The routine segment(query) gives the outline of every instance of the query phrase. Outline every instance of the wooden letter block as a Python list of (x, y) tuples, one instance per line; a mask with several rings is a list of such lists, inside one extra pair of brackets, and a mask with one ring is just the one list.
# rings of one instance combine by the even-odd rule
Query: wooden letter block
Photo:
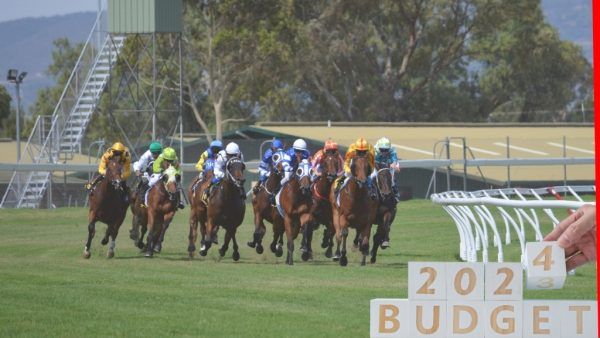
[(409, 301), (406, 299), (372, 299), (370, 303), (370, 337), (375, 338), (393, 337), (404, 338), (410, 338), (409, 330), (410, 324), (410, 314)]
[(485, 338), (522, 338), (522, 301), (486, 301), (485, 304), (486, 309), (485, 322)]
[(508, 301), (508, 300), (519, 301), (523, 299), (523, 266), (519, 263), (485, 263), (485, 301), (489, 300)]
[(523, 338), (535, 338), (539, 337), (550, 338), (557, 338), (561, 337), (561, 301), (541, 300), (525, 300), (523, 303)]
[(561, 337), (576, 338), (588, 338), (597, 337), (598, 320), (597, 313), (597, 301), (561, 301)]
[(528, 242), (526, 245), (527, 267), (527, 289), (559, 289), (563, 287), (566, 277), (566, 270), (564, 250), (557, 245), (556, 242)]
[(446, 300), (446, 263), (428, 262), (409, 262), (408, 268), (409, 286), (408, 284), (409, 290), (408, 296), (409, 300)]
[(448, 300), (475, 301), (484, 301), (484, 263), (446, 263), (446, 292)]
[(447, 318), (446, 322), (447, 330), (446, 337), (451, 338), (463, 337), (466, 338), (479, 338), (484, 337), (485, 327), (485, 306), (483, 301), (448, 301), (446, 306), (447, 308)]
[(446, 309), (446, 301), (425, 301), (411, 300), (410, 305), (411, 321), (412, 323), (409, 329), (411, 338), (423, 337), (440, 338), (446, 337), (446, 318), (447, 314)]

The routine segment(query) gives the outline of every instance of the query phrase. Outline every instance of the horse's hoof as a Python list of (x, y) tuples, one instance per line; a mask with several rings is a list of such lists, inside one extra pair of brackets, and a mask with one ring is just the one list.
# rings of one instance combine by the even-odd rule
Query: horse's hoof
[(207, 251), (205, 250), (200, 250), (199, 252), (201, 257), (202, 255), (203, 257), (207, 255)]
[(325, 253), (325, 256), (328, 258), (332, 258), (332, 249), (330, 248), (328, 248)]
[(277, 247), (276, 251), (275, 252), (275, 256), (278, 257), (282, 257), (283, 253), (283, 248), (281, 247)]
[(153, 256), (153, 251), (148, 250), (148, 251), (145, 252), (144, 256), (148, 258), (152, 258)]
[(339, 263), (340, 261), (340, 266), (347, 266), (348, 261), (346, 256), (342, 256), (341, 258), (340, 256)]
[(308, 251), (304, 251), (304, 253), (303, 251), (301, 257), (304, 262), (308, 261), (308, 260), (310, 257), (310, 255)]
[(264, 249), (262, 245), (260, 244), (259, 243), (256, 247), (256, 253), (258, 254), (262, 254), (264, 251)]
[(270, 246), (270, 250), (273, 252), (271, 253), (275, 253), (277, 251), (277, 247), (275, 243), (271, 243)]
[(130, 239), (137, 242), (139, 238), (139, 234), (138, 232), (134, 230), (130, 230)]
[(85, 251), (84, 249), (83, 256), (85, 259), (89, 259), (91, 256), (91, 252), (89, 251)]
[(145, 246), (143, 242), (139, 242), (135, 245), (141, 250), (142, 250), (146, 247)]
[(373, 265), (376, 261), (376, 257), (372, 256), (374, 257), (371, 257), (370, 261)]
[(101, 241), (102, 246), (103, 245), (106, 245), (108, 242), (109, 241), (108, 238), (103, 238)]
[(234, 252), (232, 256), (233, 260), (237, 262), (238, 260), (239, 262), (240, 256), (239, 252)]
[(384, 250), (388, 248), (390, 245), (389, 246), (389, 241), (383, 241), (381, 244), (381, 248)]
[(156, 245), (153, 250), (156, 253), (160, 253), (162, 248), (162, 246), (160, 245)]
[(325, 241), (324, 240), (321, 244), (321, 248), (325, 249), (326, 248), (328, 247), (328, 243)]
[(193, 259), (195, 255), (195, 252), (193, 251), (189, 252), (188, 251), (188, 255), (190, 259)]
[(195, 245), (191, 244), (193, 245), (189, 245), (188, 248), (188, 252), (191, 253), (195, 252), (196, 248)]
[(224, 257), (224, 256), (226, 252), (224, 250), (220, 249), (218, 250), (220, 257)]
[(107, 258), (109, 258), (109, 259), (114, 257), (114, 251), (108, 251), (107, 254)]
[(250, 241), (246, 243), (248, 244), (247, 245), (252, 248), (255, 248), (256, 244), (254, 241)]

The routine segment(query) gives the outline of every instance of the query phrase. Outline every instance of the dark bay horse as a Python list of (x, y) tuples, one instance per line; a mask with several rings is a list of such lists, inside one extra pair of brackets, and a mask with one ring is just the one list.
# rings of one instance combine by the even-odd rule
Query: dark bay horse
[(284, 230), (283, 219), (279, 214), (275, 207), (271, 203), (271, 197), (279, 188), (280, 182), (282, 178), (282, 173), (280, 169), (277, 165), (280, 159), (275, 156), (269, 176), (263, 185), (261, 185), (257, 193), (253, 196), (252, 201), (254, 216), (254, 220), (255, 230), (253, 236), (253, 240), (247, 243), (248, 246), (254, 248), (258, 254), (263, 254), (262, 240), (266, 232), (266, 228), (264, 222), (265, 220), (272, 224), (274, 237), (270, 247), (271, 251), (278, 257), (282, 257), (283, 251), (282, 246), (277, 242), (282, 241)]
[[(360, 234), (361, 242), (360, 249), (363, 256), (362, 258), (361, 265), (366, 265), (366, 257), (369, 253), (369, 238), (374, 216), (374, 202), (370, 199), (367, 183), (368, 176), (372, 169), (365, 156), (359, 156), (352, 159), (350, 166), (352, 175), (339, 192), (339, 206), (337, 203), (337, 197), (333, 188), (330, 194), (330, 199), (332, 206), (334, 229), (335, 227), (337, 244), (336, 251), (336, 257), (339, 257), (340, 266), (347, 266), (346, 245), (349, 227), (356, 229)], [(340, 254), (340, 244), (342, 244), (341, 255)]]
[(148, 192), (148, 220), (147, 227), (148, 231), (145, 257), (152, 257), (154, 252), (159, 252), (164, 235), (172, 220), (178, 208), (179, 198), (180, 195), (178, 189), (177, 184), (180, 179), (176, 169), (170, 165), (163, 173), (161, 178)]
[(190, 258), (193, 258), (196, 250), (195, 244), (197, 239), (198, 229), (198, 224), (200, 224), (201, 241), (200, 239), (201, 247), (204, 243), (206, 238), (206, 225), (208, 214), (207, 204), (202, 199), (202, 192), (206, 190), (213, 177), (213, 171), (211, 167), (210, 169), (205, 169), (203, 179), (200, 181), (194, 181), (190, 186), (188, 194), (191, 205), (191, 210), (189, 220), (189, 225), (190, 227), (188, 239), (189, 239), (188, 252)]
[[(313, 221), (311, 213), (312, 200), (310, 172), (310, 165), (308, 161), (304, 161), (299, 164), (295, 173), (293, 173), (289, 181), (281, 188), (281, 192), (279, 197), (282, 210), (287, 241), (287, 250), (286, 264), (293, 265), (293, 261), (294, 241), (302, 227), (309, 236), (305, 239), (309, 241), (312, 233), (311, 224)], [(303, 247), (302, 259), (306, 261), (310, 258), (312, 251), (309, 244)]]
[(128, 202), (124, 201), (123, 194), (125, 194), (122, 177), (123, 168), (121, 163), (117, 159), (113, 158), (108, 163), (104, 179), (90, 192), (89, 203), (90, 203), (88, 215), (88, 238), (83, 253), (84, 258), (90, 258), (91, 254), (90, 250), (92, 240), (95, 234), (95, 224), (98, 220), (108, 225), (105, 235), (101, 242), (102, 246), (110, 242), (107, 254), (108, 259), (114, 257), (115, 241), (120, 227), (124, 220), (128, 206)]
[(238, 261), (240, 257), (238, 249), (238, 245), (235, 237), (237, 229), (243, 220), (245, 212), (245, 202), (240, 193), (243, 187), (245, 181), (244, 176), (245, 164), (238, 158), (234, 157), (229, 159), (225, 166), (225, 176), (218, 185), (211, 189), (208, 206), (207, 219), (206, 237), (204, 245), (200, 249), (200, 255), (205, 257), (213, 242), (212, 238), (216, 236), (217, 227), (222, 227), (226, 232), (224, 242), (219, 251), (220, 256), (223, 257), (228, 249), (230, 240), (233, 240), (233, 253), (232, 257), (234, 261)]
[(130, 232), (130, 237), (134, 242), (136, 246), (140, 249), (144, 249), (144, 245), (143, 238), (147, 231), (148, 215), (147, 209), (142, 205), (145, 203), (144, 198), (144, 193), (133, 191), (130, 197), (131, 204), (130, 207), (132, 214), (132, 228)]
[[(334, 181), (336, 179), (339, 168), (337, 153), (326, 153), (319, 164), (322, 169), (322, 174), (316, 178), (313, 183), (312, 192), (313, 201), (312, 202), (311, 211), (314, 221), (312, 228), (313, 233), (318, 227), (320, 223), (326, 226), (323, 235), (322, 248), (327, 248), (325, 257), (332, 258), (333, 237), (335, 230), (333, 226), (333, 222), (331, 204), (329, 198), (330, 191)], [(310, 234), (310, 240), (306, 240), (307, 245), (311, 246), (312, 234)]]
[(378, 195), (378, 201), (375, 215), (374, 224), (377, 224), (377, 230), (373, 237), (373, 247), (371, 253), (371, 263), (375, 263), (377, 254), (378, 248), (386, 249), (389, 245), (389, 234), (391, 225), (395, 218), (397, 201), (396, 200), (392, 189), (394, 177), (393, 176), (393, 172), (387, 165), (378, 163), (376, 164), (377, 172), (375, 182)]

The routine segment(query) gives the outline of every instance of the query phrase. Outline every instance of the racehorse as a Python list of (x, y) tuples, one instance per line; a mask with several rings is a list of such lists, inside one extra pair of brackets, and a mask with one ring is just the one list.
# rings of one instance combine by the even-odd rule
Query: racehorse
[(273, 164), (269, 176), (263, 185), (260, 186), (258, 192), (253, 196), (252, 201), (254, 216), (255, 231), (253, 235), (253, 240), (247, 243), (248, 246), (254, 248), (259, 255), (263, 253), (262, 239), (266, 233), (265, 220), (269, 222), (273, 225), (273, 240), (270, 246), (271, 251), (278, 257), (282, 256), (283, 252), (282, 245), (277, 242), (281, 241), (282, 244), (284, 230), (283, 219), (271, 202), (271, 196), (278, 190), (282, 176), (281, 170), (277, 167), (281, 154), (275, 153), (273, 156)]
[(124, 220), (127, 210), (129, 202), (123, 200), (123, 194), (126, 193), (124, 189), (124, 183), (121, 176), (123, 171), (122, 164), (117, 160), (113, 158), (108, 163), (104, 179), (90, 192), (89, 203), (90, 203), (88, 215), (88, 238), (83, 253), (84, 258), (90, 258), (91, 254), (90, 250), (91, 246), (91, 242), (95, 234), (95, 224), (98, 220), (108, 225), (105, 235), (101, 242), (102, 245), (106, 245), (109, 241), (110, 236), (110, 242), (107, 254), (108, 259), (114, 257), (115, 241), (120, 227)]
[(206, 238), (204, 243), (200, 249), (200, 255), (205, 257), (213, 242), (212, 239), (216, 237), (217, 227), (223, 227), (226, 232), (224, 242), (219, 251), (220, 256), (223, 257), (228, 249), (230, 240), (233, 240), (233, 253), (232, 257), (234, 261), (238, 261), (240, 257), (238, 249), (238, 245), (235, 237), (237, 229), (243, 220), (245, 212), (245, 202), (241, 195), (241, 192), (245, 181), (244, 176), (245, 165), (239, 158), (233, 157), (226, 162), (225, 169), (225, 177), (215, 186), (211, 190), (209, 194), (209, 200), (207, 208), (207, 217)]
[[(130, 207), (132, 214), (132, 228), (130, 231), (130, 238), (134, 241), (136, 246), (140, 249), (144, 249), (144, 245), (143, 238), (147, 231), (148, 214), (147, 209), (142, 205), (145, 203), (144, 199), (144, 195), (143, 188), (139, 190), (133, 191), (130, 197), (131, 202)], [(141, 228), (141, 234), (139, 233)]]
[[(293, 265), (293, 261), (294, 241), (298, 234), (301, 228), (305, 229), (305, 233), (312, 234), (311, 224), (313, 221), (311, 213), (312, 200), (310, 172), (310, 164), (305, 160), (299, 164), (297, 170), (292, 175), (288, 182), (282, 187), (279, 195), (281, 210), (282, 208), (286, 235), (287, 239), (287, 250), (286, 264)], [(306, 261), (311, 257), (312, 251), (309, 244), (303, 247), (302, 259)]]
[(311, 246), (312, 234), (320, 224), (324, 224), (326, 228), (323, 233), (323, 240), (321, 246), (323, 248), (327, 248), (325, 255), (328, 259), (332, 257), (333, 238), (335, 231), (333, 224), (331, 204), (328, 197), (333, 183), (337, 175), (339, 168), (338, 159), (336, 153), (327, 153), (321, 160), (322, 175), (317, 177), (314, 182), (312, 188), (312, 193), (313, 199), (311, 209), (311, 213), (315, 222), (311, 228), (311, 233), (305, 232), (303, 240), (307, 246)]
[(393, 170), (383, 163), (377, 163), (376, 166), (377, 172), (375, 182), (377, 188), (378, 200), (374, 223), (377, 224), (377, 230), (373, 237), (373, 247), (371, 253), (371, 263), (375, 263), (378, 249), (378, 246), (385, 250), (389, 245), (389, 234), (391, 225), (394, 220), (396, 213), (396, 208), (397, 202), (392, 189), (393, 183)]
[[(191, 211), (189, 219), (190, 229), (188, 239), (189, 239), (188, 252), (190, 258), (193, 258), (196, 249), (195, 244), (197, 239), (198, 223), (200, 224), (201, 239), (200, 244), (203, 245), (205, 241), (206, 235), (207, 207), (206, 203), (202, 199), (202, 192), (206, 190), (213, 177), (214, 160), (211, 159), (206, 162), (202, 180), (197, 180), (191, 183), (188, 194), (191, 205)], [(217, 243), (214, 240), (213, 243)]]
[[(371, 167), (366, 156), (359, 156), (352, 159), (350, 166), (352, 175), (341, 189), (339, 193), (339, 205), (337, 201), (338, 197), (333, 188), (330, 194), (330, 200), (332, 205), (333, 219), (334, 227), (336, 231), (336, 257), (339, 257), (340, 266), (347, 266), (346, 245), (349, 227), (355, 228), (360, 234), (362, 241), (360, 247), (363, 257), (360, 265), (366, 265), (366, 257), (369, 253), (369, 238), (374, 216), (374, 203), (370, 198), (367, 183), (368, 176), (371, 171)], [(342, 244), (341, 256), (340, 253), (340, 244)]]
[(179, 193), (177, 185), (180, 179), (176, 169), (170, 165), (162, 174), (160, 179), (148, 192), (148, 201), (147, 205), (148, 211), (148, 216), (147, 229), (148, 231), (145, 257), (152, 257), (154, 252), (160, 252), (161, 247), (164, 235), (172, 220), (178, 207), (179, 199)]

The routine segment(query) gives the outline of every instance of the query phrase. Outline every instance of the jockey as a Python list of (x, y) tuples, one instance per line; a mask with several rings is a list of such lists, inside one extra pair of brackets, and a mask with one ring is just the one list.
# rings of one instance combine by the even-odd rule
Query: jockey
[[(208, 186), (204, 192), (204, 196), (206, 197), (210, 195), (211, 188), (217, 185), (225, 176), (225, 167), (227, 163), (230, 159), (235, 157), (239, 158), (242, 162), (244, 161), (243, 156), (237, 144), (233, 142), (229, 142), (223, 151), (222, 149), (217, 155), (213, 171), (214, 175), (209, 186)], [(246, 199), (246, 195), (243, 186), (240, 191), (242, 199)]]
[(253, 187), (253, 191), (255, 194), (258, 193), (261, 183), (262, 185), (266, 181), (270, 173), (272, 165), (272, 156), (275, 152), (279, 150), (283, 150), (284, 145), (282, 141), (276, 138), (271, 142), (271, 147), (265, 151), (258, 169), (259, 175), (259, 180), (255, 186)]
[(124, 201), (128, 203), (129, 195), (129, 190), (126, 184), (126, 179), (130, 176), (131, 168), (131, 158), (128, 150), (121, 142), (116, 142), (104, 153), (100, 161), (98, 170), (99, 174), (91, 183), (87, 183), (84, 187), (88, 190), (92, 190), (105, 176), (108, 163), (111, 159), (116, 157), (123, 166), (123, 171), (121, 176), (122, 180), (122, 184), (124, 193)]
[[(351, 161), (355, 158), (359, 156), (366, 156), (372, 171), (375, 168), (374, 163), (374, 159), (375, 155), (373, 146), (366, 141), (362, 136), (355, 143), (351, 144), (347, 151), (345, 156), (344, 169), (344, 173), (337, 181), (335, 192), (337, 194), (348, 178), (352, 176), (350, 165)], [(367, 175), (367, 183), (371, 198), (376, 200), (377, 196), (375, 190), (374, 192), (372, 188), (371, 177), (371, 171)]]
[[(163, 171), (169, 167), (169, 166), (173, 166), (176, 170), (176, 175), (182, 175), (179, 166), (179, 161), (175, 149), (168, 147), (163, 149), (162, 153), (160, 154), (154, 162), (152, 168), (152, 174), (149, 181), (149, 188), (146, 192), (145, 197), (145, 206), (147, 206), (147, 201), (148, 193), (153, 186), (161, 179)], [(178, 208), (183, 209), (184, 207), (183, 200), (180, 195), (179, 201)], [(180, 188), (179, 191), (181, 193)]]
[(284, 169), (284, 176), (281, 181), (280, 187), (290, 179), (291, 175), (297, 168), (299, 163), (300, 163), (304, 160), (311, 161), (310, 153), (307, 148), (306, 142), (302, 139), (298, 139), (294, 141), (294, 142), (292, 147), (285, 151), (286, 156), (282, 157)]
[[(375, 163), (382, 163), (389, 167), (392, 171), (392, 178), (394, 177), (394, 173), (400, 170), (397, 155), (395, 149), (391, 145), (390, 139), (383, 137), (378, 140), (375, 146)], [(399, 192), (395, 184), (395, 180), (392, 180), (392, 189), (396, 199), (398, 202), (400, 197)], [(372, 172), (371, 179), (375, 178), (377, 174), (377, 170)]]
[(142, 180), (140, 182), (140, 186), (142, 183), (142, 181), (149, 181), (149, 177), (152, 173), (152, 164), (158, 157), (162, 152), (162, 145), (158, 142), (152, 142), (149, 147), (149, 148), (139, 159), (139, 160), (133, 163), (133, 168), (136, 176), (138, 177), (142, 176)]
[(198, 177), (200, 181), (204, 179), (204, 173), (206, 162), (211, 160), (214, 161), (217, 157), (218, 153), (223, 149), (223, 143), (219, 140), (213, 140), (210, 144), (208, 148), (202, 153), (195, 167), (200, 172)]
[(337, 154), (338, 164), (338, 169), (337, 176), (341, 176), (343, 173), (343, 160), (339, 152), (337, 143), (329, 139), (325, 143), (323, 148), (316, 152), (312, 159), (311, 164), (313, 169), (313, 181), (322, 174), (321, 164), (321, 160), (325, 157), (325, 155), (330, 153), (333, 154)]

